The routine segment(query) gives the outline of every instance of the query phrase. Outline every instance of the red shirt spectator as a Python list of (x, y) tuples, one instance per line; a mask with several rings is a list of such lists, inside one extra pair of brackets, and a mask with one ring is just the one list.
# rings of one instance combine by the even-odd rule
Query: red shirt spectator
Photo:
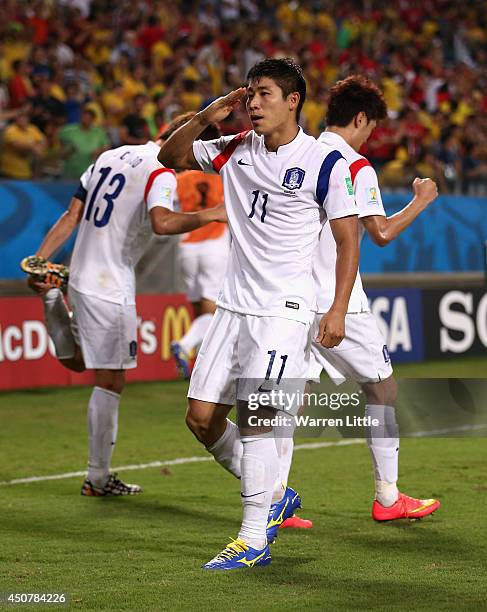
[(38, 16), (34, 15), (27, 20), (28, 25), (32, 28), (33, 32), (33, 41), (35, 45), (43, 45), (47, 40), (50, 31), (48, 19)]
[(28, 64), (20, 60), (18, 60), (13, 63), (14, 74), (8, 84), (10, 103), (10, 108), (17, 108), (21, 106), (26, 102), (28, 98), (32, 96), (34, 92), (32, 85), (29, 78), (30, 68)]
[(166, 32), (164, 28), (160, 25), (159, 20), (154, 16), (150, 16), (147, 21), (147, 25), (143, 26), (139, 31), (137, 42), (139, 47), (144, 48), (144, 58), (146, 61), (150, 61), (150, 56), (151, 50), (154, 44), (164, 38)]

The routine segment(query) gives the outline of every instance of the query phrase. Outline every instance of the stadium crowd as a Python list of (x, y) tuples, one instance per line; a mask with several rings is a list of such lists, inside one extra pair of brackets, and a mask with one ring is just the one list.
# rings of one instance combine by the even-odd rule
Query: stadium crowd
[[(101, 151), (114, 145), (146, 143), (176, 114), (199, 109), (217, 96), (241, 85), (249, 68), (262, 58), (292, 56), (304, 67), (309, 89), (301, 120), (307, 132), (316, 136), (322, 131), (329, 85), (352, 73), (365, 73), (383, 88), (390, 116), (378, 126), (363, 152), (378, 169), (382, 187), (394, 189), (409, 188), (413, 176), (430, 176), (437, 181), (441, 192), (487, 193), (487, 14), (482, 0), (459, 3), (448, 0), (398, 0), (390, 4), (375, 0), (198, 0), (118, 0), (3, 0), (0, 6), (0, 175), (9, 178), (77, 178)], [(248, 126), (243, 108), (221, 127), (226, 134)]]

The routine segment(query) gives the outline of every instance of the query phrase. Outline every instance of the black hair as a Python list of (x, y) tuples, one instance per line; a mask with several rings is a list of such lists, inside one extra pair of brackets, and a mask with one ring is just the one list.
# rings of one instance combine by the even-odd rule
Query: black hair
[(343, 80), (337, 82), (329, 91), (329, 99), (326, 117), (326, 122), (328, 126), (346, 127), (358, 113), (364, 112), (368, 121), (384, 119), (387, 115), (387, 107), (384, 99), (383, 94), (377, 85), (362, 75), (352, 75)]
[(302, 69), (292, 58), (273, 59), (268, 58), (252, 66), (247, 75), (247, 83), (253, 80), (258, 80), (263, 77), (267, 77), (273, 80), (282, 91), (284, 99), (293, 92), (298, 92), (300, 97), (296, 112), (296, 121), (299, 121), (301, 111), (306, 98), (306, 83)]

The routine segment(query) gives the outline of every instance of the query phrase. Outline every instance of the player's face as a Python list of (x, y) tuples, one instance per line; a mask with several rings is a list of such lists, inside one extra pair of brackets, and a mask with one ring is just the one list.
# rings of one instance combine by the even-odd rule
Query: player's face
[(292, 93), (285, 98), (281, 89), (271, 78), (265, 77), (250, 82), (247, 88), (247, 99), (246, 106), (253, 128), (257, 134), (265, 136), (269, 135), (289, 123), (295, 123), (295, 109), (299, 100), (298, 94)]
[(371, 120), (365, 122), (361, 129), (361, 136), (362, 142), (361, 140), (360, 146), (362, 146), (368, 139), (371, 135), (375, 128), (377, 124), (377, 120)]

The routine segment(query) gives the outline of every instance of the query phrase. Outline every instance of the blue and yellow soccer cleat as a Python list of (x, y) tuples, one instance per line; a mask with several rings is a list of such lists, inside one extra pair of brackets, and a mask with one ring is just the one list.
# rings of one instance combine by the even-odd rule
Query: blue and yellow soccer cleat
[(271, 557), (268, 544), (261, 550), (250, 548), (242, 539), (238, 538), (229, 543), (223, 551), (206, 564), (202, 566), (203, 569), (210, 570), (229, 570), (249, 568), (260, 566), (265, 566), (271, 564)]
[(177, 368), (179, 372), (180, 376), (186, 380), (190, 380), (189, 358), (187, 354), (176, 340), (170, 343), (170, 349), (172, 354), (176, 361)]
[(286, 489), (283, 497), (279, 502), (272, 504), (269, 513), (267, 528), (267, 539), (269, 543), (273, 543), (277, 535), (280, 525), (287, 519), (293, 516), (296, 509), (301, 507), (301, 499), (298, 493), (288, 486)]

